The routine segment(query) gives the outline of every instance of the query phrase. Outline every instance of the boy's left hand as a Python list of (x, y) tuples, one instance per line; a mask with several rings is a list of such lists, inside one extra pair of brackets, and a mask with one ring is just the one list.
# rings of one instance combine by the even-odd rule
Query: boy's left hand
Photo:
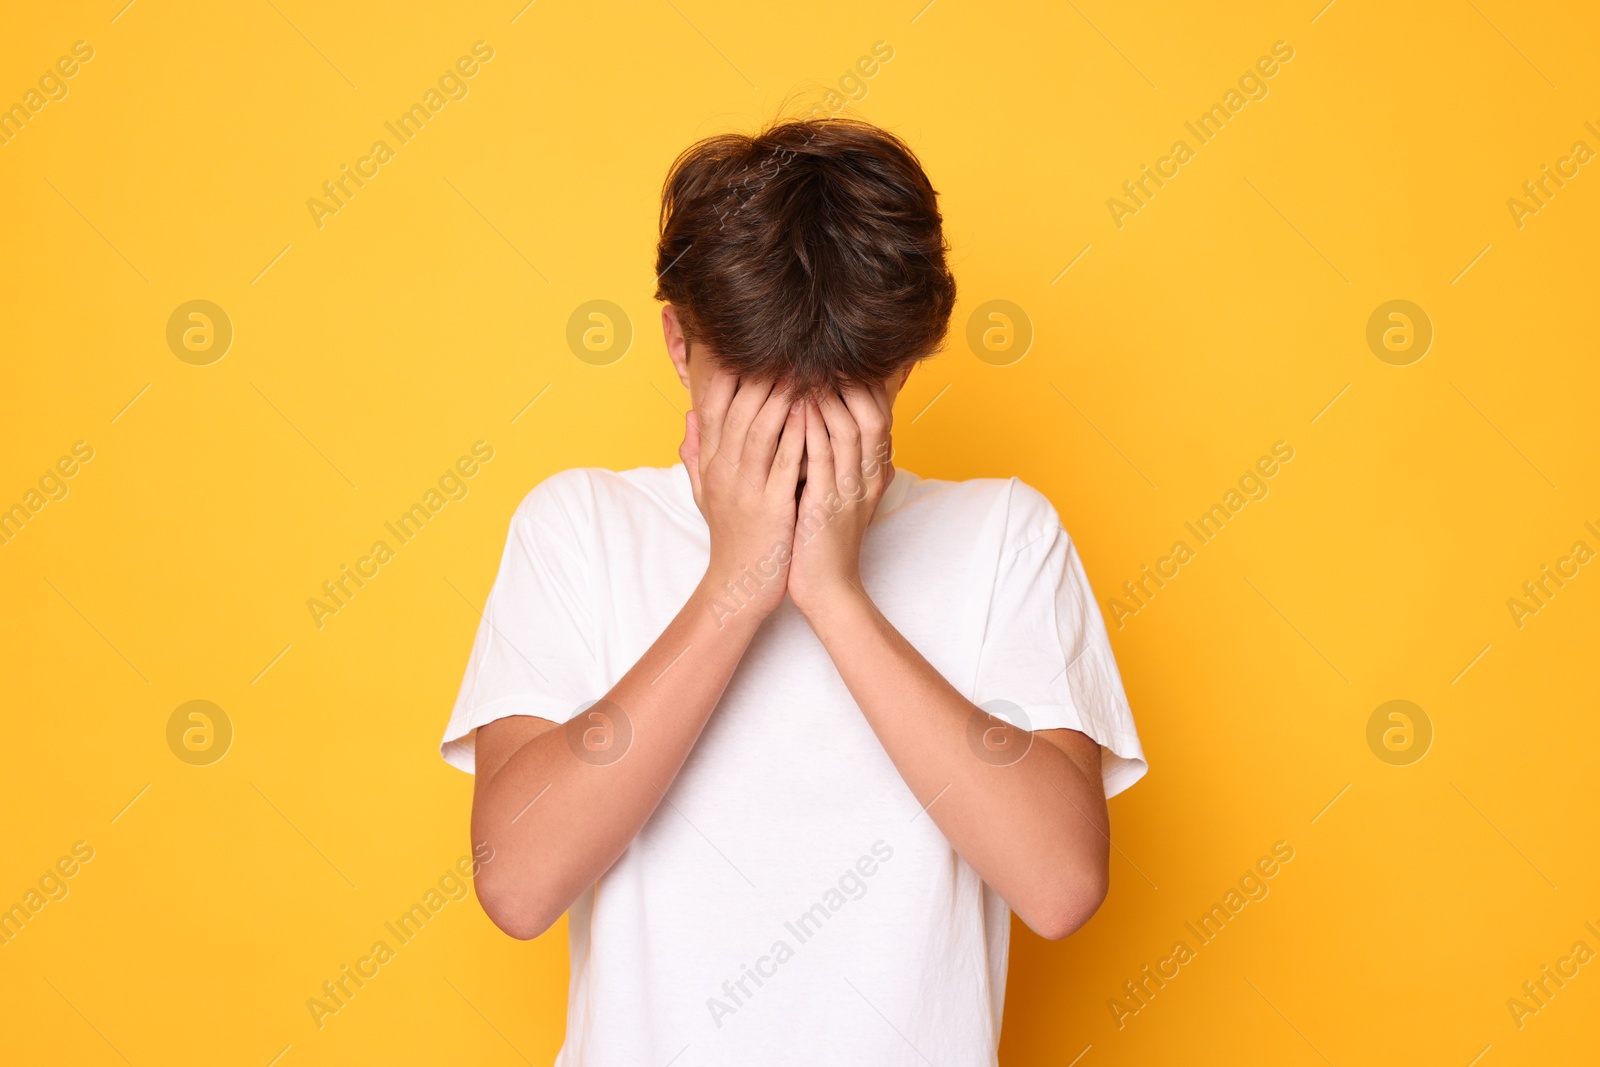
[(788, 592), (796, 607), (808, 618), (844, 597), (865, 595), (860, 576), (861, 543), (882, 496), (894, 476), (890, 435), (892, 410), (882, 385), (851, 386), (838, 393), (829, 392), (806, 405), (806, 478), (799, 502)]

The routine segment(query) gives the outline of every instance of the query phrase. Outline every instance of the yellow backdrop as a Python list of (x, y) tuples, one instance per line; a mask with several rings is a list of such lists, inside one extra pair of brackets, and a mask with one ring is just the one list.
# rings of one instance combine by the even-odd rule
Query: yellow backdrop
[[(651, 255), (660, 179), (691, 140), (791, 111), (848, 109), (908, 137), (941, 190), (961, 293), (947, 351), (915, 373), (897, 412), (898, 462), (928, 477), (1021, 476), (1050, 495), (1088, 562), (1153, 770), (1114, 804), (1114, 890), (1098, 917), (1065, 943), (1016, 935), (1002, 1059), (1009, 1064), (1546, 1064), (1590, 1057), (1600, 1032), (1600, 865), (1594, 857), (1599, 518), (1594, 246), (1600, 231), (1600, 19), (1587, 6), (1475, 0), (1410, 4), (835, 3), (768, 10), (714, 0), (356, 5), (102, 0), (10, 10), (0, 45), (0, 191), (6, 204), (0, 478), (6, 825), (0, 880), (3, 1062), (250, 1064), (548, 1063), (562, 1038), (567, 955), (562, 929), (528, 945), (499, 935), (460, 887), (470, 783), (435, 753), (515, 503), (551, 471), (674, 463), (684, 399), (661, 345)], [(393, 953), (335, 1012), (307, 1008), (382, 939)], [(430, 918), (409, 940), (387, 928), (418, 903)], [(418, 503), (426, 523), (390, 531)]]

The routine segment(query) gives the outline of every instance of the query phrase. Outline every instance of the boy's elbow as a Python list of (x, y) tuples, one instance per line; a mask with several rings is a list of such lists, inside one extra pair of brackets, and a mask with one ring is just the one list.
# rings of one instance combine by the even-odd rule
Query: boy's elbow
[(534, 940), (547, 930), (551, 923), (539, 919), (526, 912), (492, 910), (486, 907), (485, 910), (494, 925), (504, 933), (518, 940), (525, 941)]
[(1096, 865), (1094, 869), (1064, 880), (1059, 892), (1046, 902), (1031, 916), (1022, 916), (1026, 924), (1039, 936), (1047, 940), (1059, 940), (1068, 937), (1087, 923), (1101, 906), (1109, 890), (1109, 872), (1104, 866)]
[(488, 917), (501, 931), (514, 938), (525, 941), (537, 938), (554, 924), (560, 913), (552, 915), (535, 901), (526, 896), (492, 884), (485, 885), (481, 879), (475, 887), (480, 905)]

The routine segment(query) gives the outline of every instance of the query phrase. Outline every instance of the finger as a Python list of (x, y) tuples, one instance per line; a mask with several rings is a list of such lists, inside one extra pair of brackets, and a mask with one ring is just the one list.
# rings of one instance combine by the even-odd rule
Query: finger
[(886, 382), (877, 382), (869, 386), (869, 391), (876, 401), (883, 414), (888, 427), (892, 429), (893, 415), (893, 406), (889, 396)]
[(806, 495), (822, 499), (836, 488), (834, 456), (826, 424), (817, 403), (813, 400), (806, 403), (805, 452), (807, 458)]
[(678, 453), (684, 464), (690, 480), (694, 497), (698, 503), (701, 499), (700, 451), (701, 447), (698, 413), (692, 409), (685, 415), (685, 436)]
[(722, 434), (718, 444), (719, 454), (737, 466), (741, 462), (749, 431), (757, 415), (770, 395), (775, 384), (772, 380), (741, 379), (722, 423)]
[(790, 404), (780, 435), (767, 481), (767, 490), (778, 498), (793, 500), (798, 483), (800, 462), (806, 448), (806, 421), (805, 406), (802, 402), (796, 401)]
[(867, 386), (868, 393), (881, 413), (886, 434), (892, 430), (894, 414), (892, 401), (889, 396), (886, 382), (877, 382)]
[(827, 392), (821, 398), (819, 406), (832, 448), (835, 487), (850, 500), (860, 500), (865, 494), (865, 486), (861, 472), (861, 431), (843, 400), (837, 393)]
[(768, 476), (781, 433), (786, 422), (792, 403), (786, 391), (774, 385), (750, 427), (740, 461), (742, 469), (757, 484), (764, 483)]
[(699, 412), (699, 428), (702, 442), (712, 455), (716, 454), (720, 446), (723, 422), (730, 403), (733, 399), (738, 382), (736, 377), (718, 367), (714, 367), (705, 391), (697, 408)]
[(886, 393), (881, 386), (850, 386), (841, 395), (860, 432), (861, 450), (859, 470), (863, 478), (872, 486), (882, 479), (889, 460), (889, 416), (886, 410)]

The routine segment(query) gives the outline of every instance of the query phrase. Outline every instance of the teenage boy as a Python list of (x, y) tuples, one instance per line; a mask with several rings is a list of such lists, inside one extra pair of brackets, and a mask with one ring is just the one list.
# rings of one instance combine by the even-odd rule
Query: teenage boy
[(1091, 917), (1108, 889), (1108, 798), (1140, 778), (1146, 765), (1101, 618), (1074, 546), (1045, 497), (1016, 479), (924, 480), (889, 464), (893, 403), (914, 364), (940, 348), (956, 296), (934, 190), (912, 152), (896, 137), (862, 122), (825, 119), (777, 124), (754, 137), (726, 135), (695, 144), (674, 164), (664, 190), (657, 268), (666, 348), (691, 400), (678, 466), (624, 471), (573, 469), (547, 478), (519, 506), (441, 751), (476, 777), (470, 834), (494, 850), (475, 883), (488, 916), (511, 936), (533, 939), (567, 913), (572, 970), (562, 1067), (993, 1064), (1000, 1033), (1011, 911), (1044, 938), (1064, 938)]

